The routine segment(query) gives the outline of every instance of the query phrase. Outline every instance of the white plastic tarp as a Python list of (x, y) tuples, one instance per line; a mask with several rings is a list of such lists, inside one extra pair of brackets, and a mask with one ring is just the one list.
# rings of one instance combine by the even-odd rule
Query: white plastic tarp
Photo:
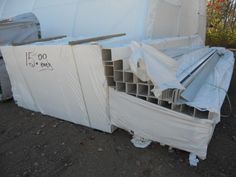
[[(2, 49), (8, 72), (9, 73), (12, 85), (14, 97), (19, 106), (49, 115), (65, 119), (69, 121), (83, 125), (89, 126), (86, 109), (83, 101), (83, 97), (75, 65), (71, 48), (68, 46), (56, 45), (58, 46), (38, 46), (6, 47)], [(78, 114), (81, 117), (78, 119)]]
[(110, 122), (109, 114), (107, 88), (105, 82), (106, 81), (103, 68), (101, 48), (97, 45), (84, 45), (72, 46), (68, 45), (68, 39), (64, 39), (62, 40), (58, 40), (56, 44), (52, 42), (39, 43), (31, 45), (16, 47), (9, 46), (1, 48), (6, 64), (7, 69), (10, 77), (15, 101), (19, 106), (48, 115), (52, 116), (78, 124), (97, 129), (102, 131), (111, 133), (114, 130)]
[[(156, 97), (160, 97), (163, 92), (168, 89), (178, 89), (183, 91), (182, 96), (186, 100), (182, 100), (182, 104), (186, 104), (202, 111), (207, 111), (217, 114), (216, 124), (220, 121), (220, 114), (223, 103), (229, 87), (232, 76), (234, 63), (234, 57), (233, 53), (225, 49), (219, 48), (213, 48), (209, 49), (208, 47), (202, 48), (197, 48), (193, 51), (182, 55), (177, 60), (168, 56), (163, 52), (150, 45), (134, 42), (136, 43), (131, 44), (132, 54), (129, 59), (131, 71), (144, 81), (151, 80), (154, 84), (155, 87), (153, 91)], [(203, 68), (201, 72), (196, 75), (197, 79), (191, 82), (191, 85), (186, 88), (181, 81), (187, 76), (203, 61), (205, 56), (210, 56), (213, 51), (217, 51), (216, 58), (207, 63), (208, 65)], [(140, 67), (139, 63), (143, 63)], [(188, 47), (192, 49), (192, 46)]]
[(207, 148), (212, 136), (215, 126), (214, 121), (208, 120), (202, 120), (187, 116), (153, 104), (147, 102), (126, 94), (117, 92), (112, 89), (109, 90), (110, 102), (110, 106), (111, 118), (112, 124), (123, 129), (128, 131), (139, 137), (155, 141), (160, 142), (167, 145), (193, 153), (204, 159), (206, 158)]
[(201, 4), (205, 4), (205, 0), (137, 0), (84, 0), (20, 0), (0, 0), (0, 18), (5, 18), (17, 15), (21, 13), (32, 12), (39, 18), (41, 24), (43, 37), (46, 37), (54, 35), (65, 35), (77, 37), (81, 35), (94, 35), (106, 35), (116, 33), (127, 33), (126, 39), (133, 39), (137, 40), (150, 38), (192, 35), (197, 34), (201, 34), (202, 39), (204, 40), (206, 34), (201, 29), (205, 29), (206, 15), (205, 7)]
[(217, 114), (217, 120), (215, 120), (218, 124), (219, 120), (220, 122), (221, 108), (223, 104), (230, 85), (233, 72), (234, 62), (235, 62), (234, 55), (233, 53), (229, 51), (224, 49), (218, 48), (218, 53), (222, 56), (213, 69), (213, 73), (212, 71), (205, 79), (204, 77), (203, 83), (199, 90), (197, 91), (196, 95), (192, 101), (187, 102), (188, 105), (195, 107), (201, 110), (209, 110), (209, 111)]
[[(91, 44), (71, 46), (68, 45), (68, 39), (62, 39), (60, 40), (34, 44), (26, 46), (14, 47), (10, 46), (1, 48), (4, 56), (13, 87), (14, 98), (19, 106), (76, 123), (111, 133), (114, 130), (113, 125), (131, 132), (135, 136), (144, 138), (148, 140), (155, 141), (196, 154), (202, 159), (206, 158), (208, 144), (211, 139), (217, 121), (208, 119), (198, 119), (142, 100), (124, 93), (120, 93), (111, 88), (107, 87), (102, 60), (102, 47), (97, 44)], [(176, 64), (169, 57), (170, 62), (164, 64), (170, 68)], [(157, 62), (164, 62), (162, 58)], [(115, 52), (119, 53), (119, 49)], [(116, 56), (122, 56), (122, 54)]]
[[(169, 88), (171, 88), (184, 89), (184, 88), (181, 84), (176, 77), (177, 63), (175, 60), (165, 55), (154, 48), (148, 45), (144, 44), (133, 43), (131, 47), (133, 49), (133, 53), (129, 60), (131, 68), (131, 70), (143, 81), (145, 81), (152, 80), (155, 86), (156, 87), (154, 92), (157, 98), (161, 95), (161, 92)], [(139, 68), (138, 63), (144, 63), (143, 71), (140, 71)]]
[(79, 73), (80, 81), (84, 97), (89, 119), (91, 124), (90, 127), (97, 129), (107, 132), (112, 132), (113, 128), (111, 124), (110, 119), (108, 100), (108, 93), (107, 95), (108, 90), (105, 77), (102, 60), (102, 51), (100, 45), (77, 45), (72, 47), (75, 59), (78, 75)]

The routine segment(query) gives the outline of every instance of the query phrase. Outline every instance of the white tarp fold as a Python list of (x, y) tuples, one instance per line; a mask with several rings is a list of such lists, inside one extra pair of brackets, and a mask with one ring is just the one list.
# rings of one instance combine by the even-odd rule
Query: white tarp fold
[[(184, 89), (184, 88), (177, 79), (176, 76), (176, 72), (178, 64), (175, 60), (165, 55), (151, 46), (144, 44), (139, 44), (135, 41), (131, 46), (132, 50), (133, 48), (133, 53), (129, 59), (130, 63), (131, 69), (141, 80), (146, 81), (150, 80), (154, 82), (155, 88), (153, 92), (155, 93), (156, 97), (159, 97), (162, 91), (167, 90), (165, 89), (171, 88)], [(139, 67), (139, 63), (143, 63), (143, 68)]]
[[(221, 48), (212, 48), (197, 46), (195, 46), (195, 50), (186, 53), (176, 58), (169, 57), (162, 48), (162, 51), (157, 49), (157, 45), (148, 45), (145, 43), (141, 43), (133, 42), (131, 45), (132, 53), (129, 58), (129, 62), (132, 72), (142, 80), (147, 81), (151, 80), (155, 86), (153, 90), (154, 95), (158, 98), (163, 94), (163, 92), (169, 89), (177, 89), (181, 91), (181, 98), (182, 96), (181, 104), (186, 104), (202, 111), (208, 111), (217, 114), (217, 124), (220, 120), (220, 111), (229, 87), (233, 71), (234, 61), (234, 56), (232, 52)], [(187, 84), (181, 81), (187, 77), (195, 77), (192, 81)], [(214, 58), (207, 61), (208, 57), (214, 57)], [(194, 49), (191, 45), (189, 49)], [(205, 62), (206, 66), (201, 66)], [(195, 68), (199, 68), (197, 73)]]
[(153, 104), (147, 102), (126, 94), (117, 92), (112, 89), (109, 90), (110, 100), (110, 104), (111, 118), (112, 124), (118, 127), (128, 131), (139, 137), (150, 140), (160, 142), (167, 145), (193, 153), (204, 159), (206, 158), (207, 148), (212, 136), (215, 126), (214, 121), (209, 120), (205, 120), (195, 119)]

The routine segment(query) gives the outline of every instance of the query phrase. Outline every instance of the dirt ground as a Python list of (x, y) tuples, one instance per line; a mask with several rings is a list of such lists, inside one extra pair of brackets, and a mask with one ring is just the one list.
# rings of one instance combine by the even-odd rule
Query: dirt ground
[(187, 153), (177, 150), (173, 152), (168, 152), (168, 147), (162, 147), (158, 144), (152, 144), (148, 149), (138, 149), (132, 146), (130, 142), (131, 136), (127, 133), (121, 130), (116, 131), (114, 134), (110, 135), (49, 117), (19, 108), (12, 101), (0, 105), (0, 177), (99, 177), (196, 177), (236, 177), (236, 117), (224, 118), (221, 124), (217, 126), (214, 137), (210, 145), (207, 160), (201, 162), (197, 168), (189, 167)]
[[(232, 116), (229, 118), (223, 118), (222, 122), (217, 126), (214, 136), (210, 144), (207, 160), (203, 161), (195, 168), (189, 166), (188, 161), (188, 154), (182, 151), (176, 150), (169, 152), (167, 147), (162, 147), (158, 144), (152, 144), (148, 149), (137, 149), (130, 143), (131, 137), (126, 131), (119, 130), (111, 135), (77, 125), (62, 121), (17, 107), (12, 100), (0, 105), (0, 177), (236, 177), (236, 117)], [(236, 88), (233, 84), (229, 93), (232, 101), (233, 109), (236, 104), (236, 94), (234, 94)], [(224, 111), (228, 108), (226, 104)], [(236, 116), (236, 109), (233, 111)]]

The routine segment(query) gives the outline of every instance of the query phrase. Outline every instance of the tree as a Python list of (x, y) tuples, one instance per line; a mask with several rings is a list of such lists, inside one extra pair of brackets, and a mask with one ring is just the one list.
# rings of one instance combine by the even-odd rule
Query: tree
[(213, 45), (217, 45), (236, 48), (236, 0), (209, 0), (208, 3), (208, 22), (207, 41), (208, 43)]

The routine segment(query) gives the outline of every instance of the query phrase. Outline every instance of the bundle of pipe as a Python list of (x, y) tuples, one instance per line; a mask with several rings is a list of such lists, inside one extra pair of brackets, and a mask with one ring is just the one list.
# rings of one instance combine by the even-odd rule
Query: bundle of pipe
[[(169, 109), (194, 117), (202, 119), (213, 119), (213, 117), (217, 117), (217, 123), (219, 120), (221, 115), (215, 115), (220, 111), (206, 107), (202, 107), (195, 104), (194, 100), (199, 98), (198, 94), (204, 86), (208, 85), (221, 91), (227, 92), (227, 83), (224, 88), (220, 88), (216, 83), (208, 83), (207, 78), (214, 74), (216, 66), (220, 61), (227, 62), (224, 58), (227, 54), (221, 53), (222, 48), (210, 48), (202, 45), (198, 45), (187, 47), (173, 45), (173, 41), (168, 44), (170, 45), (159, 45), (155, 43), (150, 44), (167, 56), (178, 62), (178, 68), (176, 72), (176, 77), (184, 89), (172, 88), (168, 88), (162, 91), (160, 95), (156, 96), (154, 93), (154, 88), (157, 87), (150, 78), (143, 80), (136, 75), (131, 69), (129, 60), (125, 59), (115, 60), (115, 61), (111, 59), (111, 50), (107, 49), (103, 49), (103, 60), (105, 71), (105, 73), (109, 86), (114, 88), (120, 92), (124, 92), (128, 94)], [(224, 99), (222, 99), (222, 103), (218, 103), (221, 108)], [(225, 73), (222, 70), (222, 75)], [(165, 46), (171, 46), (169, 48)]]

